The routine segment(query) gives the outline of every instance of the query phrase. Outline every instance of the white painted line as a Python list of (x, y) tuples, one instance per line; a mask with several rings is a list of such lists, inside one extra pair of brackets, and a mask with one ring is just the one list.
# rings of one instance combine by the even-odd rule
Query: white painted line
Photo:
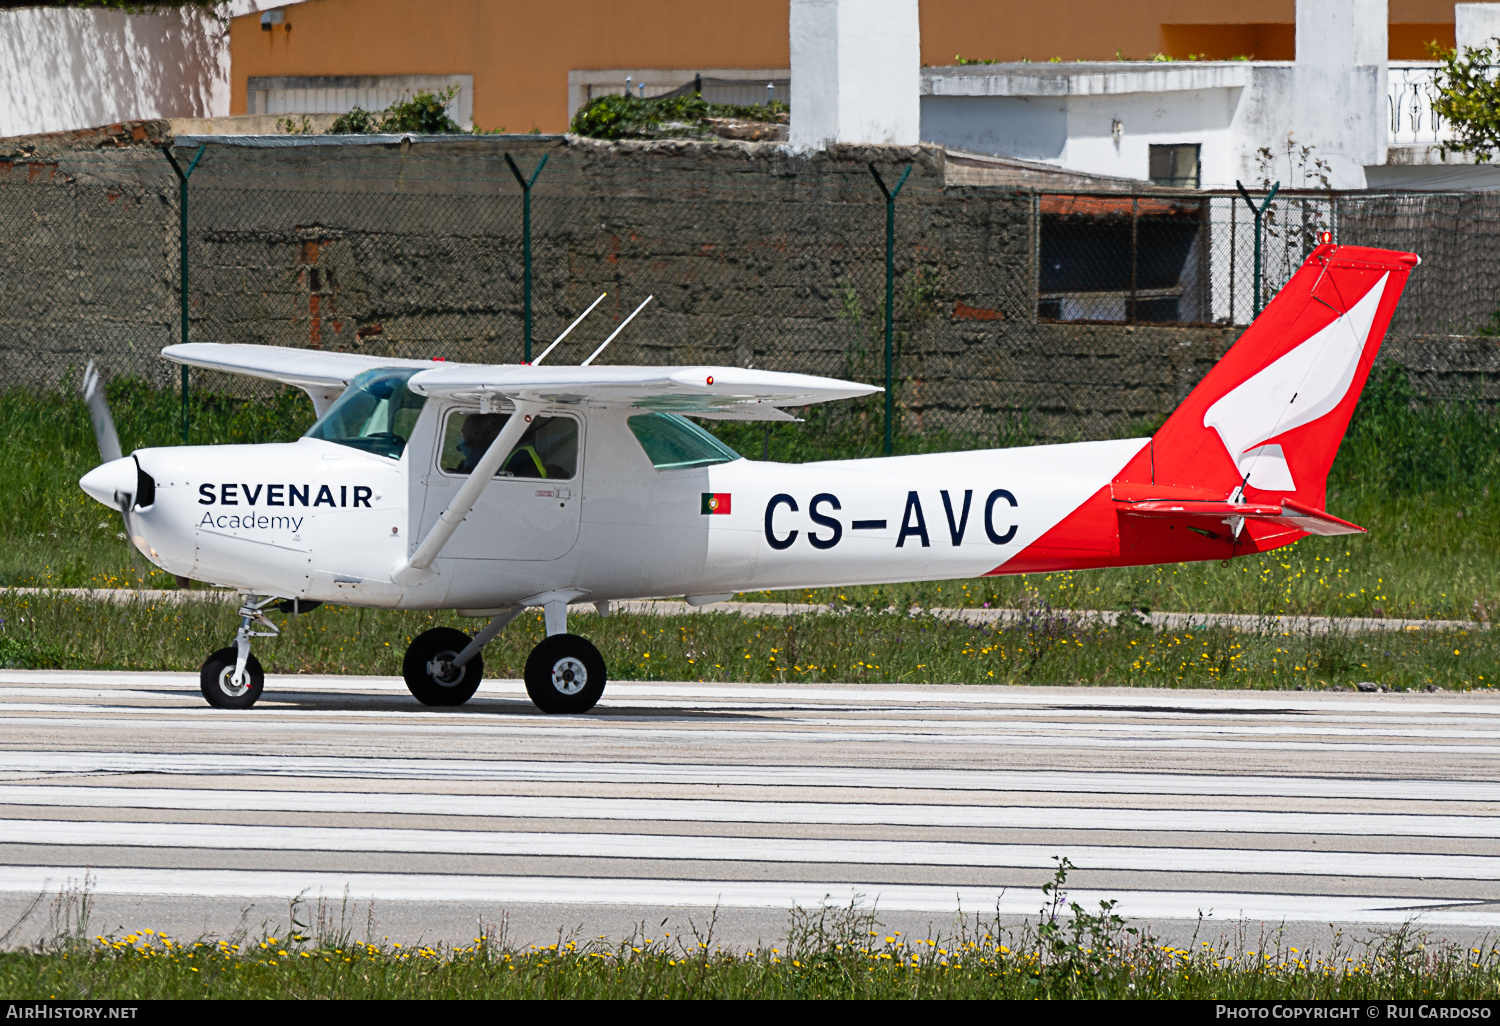
[[(1336, 694), (1312, 695), (1302, 693), (1229, 690), (1138, 688), (1070, 689), (1026, 686), (937, 684), (921, 686), (883, 684), (857, 685), (611, 681), (606, 697), (727, 700), (832, 701), (882, 708), (898, 702), (918, 706), (1050, 706), (1058, 708), (1152, 707), (1164, 713), (1195, 707), (1218, 713), (1240, 708), (1263, 714), (1265, 705), (1279, 711), (1352, 714), (1363, 712), (1439, 713), (1449, 715), (1500, 715), (1500, 697), (1489, 690), (1440, 696)], [(14, 684), (51, 684), (153, 686), (196, 694), (199, 685), (196, 672), (138, 671), (0, 670), (0, 697)], [(407, 691), (400, 677), (344, 675), (270, 675), (267, 680), (268, 696), (278, 691)], [(523, 685), (518, 679), (485, 679), (479, 696), (526, 698)]]
[[(1016, 725), (993, 721), (953, 721), (922, 718), (832, 718), (820, 713), (784, 722), (788, 731), (806, 728), (834, 728), (849, 732), (881, 730), (880, 738), (897, 737), (889, 728), (907, 731), (938, 726), (952, 735), (942, 740), (954, 742), (983, 741), (989, 736), (1009, 737), (996, 731), (1021, 725), (1025, 730), (1055, 734), (1137, 734), (1240, 737), (1378, 737), (1486, 740), (1500, 741), (1500, 729), (1416, 726), (1374, 720), (1346, 726), (1301, 722), (1270, 725), (1199, 720), (1184, 722), (1083, 722), (1031, 720)], [(108, 722), (101, 717), (185, 717), (196, 725), (224, 723), (225, 713), (205, 705), (168, 709), (140, 706), (7, 702), (3, 707), (7, 713), (67, 713), (90, 717), (89, 723)], [(601, 720), (561, 722), (540, 720), (528, 707), (522, 716), (498, 718), (484, 713), (479, 706), (460, 712), (422, 709), (414, 704), (409, 711), (423, 722), (460, 723), (498, 732), (525, 731), (532, 734), (542, 731), (577, 733), (581, 723), (599, 724)], [(294, 722), (337, 715), (339, 720), (392, 722), (390, 709), (295, 709), (268, 705), (246, 714), (239, 722)], [(606, 726), (587, 731), (597, 737), (601, 730), (629, 731), (632, 737), (660, 722), (656, 717), (631, 719), (610, 716)], [(785, 709), (764, 709), (767, 714), (784, 713)], [(745, 727), (728, 726), (744, 737)], [(750, 721), (760, 726), (765, 720), (757, 718)], [(792, 739), (790, 732), (776, 735)]]
[(0, 772), (53, 774), (141, 773), (216, 776), (315, 777), (382, 779), (663, 783), (698, 785), (741, 785), (1128, 794), (1161, 794), (1403, 800), (1500, 801), (1500, 782), (1408, 778), (1387, 779), (1261, 775), (1172, 774), (1116, 772), (932, 769), (873, 767), (768, 766), (600, 761), (569, 761), (261, 755), (231, 753), (77, 752), (0, 750)]
[[(940, 724), (955, 731), (993, 730), (995, 723), (1018, 723), (1028, 728), (1080, 731), (1134, 729), (1176, 732), (1212, 732), (1290, 734), (1429, 736), (1500, 738), (1500, 730), (1474, 729), (1470, 710), (1457, 706), (1422, 714), (1398, 705), (1380, 713), (1347, 710), (1331, 705), (1315, 709), (1134, 705), (1051, 704), (1041, 707), (1010, 705), (1001, 710), (967, 703), (878, 702), (879, 695), (866, 695), (866, 701), (834, 704), (803, 700), (788, 688), (775, 700), (641, 698), (619, 695), (601, 704), (604, 709), (692, 710), (817, 714), (796, 720), (796, 724), (873, 727)], [(196, 682), (192, 688), (179, 688), (3, 685), (0, 690), (1, 707), (10, 712), (118, 713), (123, 715), (162, 714), (164, 702), (170, 712), (198, 716), (223, 716), (200, 705)], [(392, 693), (410, 697), (404, 685), (373, 678), (345, 678), (342, 685), (305, 685), (299, 676), (296, 687), (270, 691), (254, 716), (328, 716), (390, 719), (389, 699)], [(513, 688), (485, 688), (462, 711), (412, 707), (425, 720), (473, 721), (475, 710), (502, 714), (510, 702), (524, 705), (519, 711), (532, 720), (531, 703), (518, 682)], [(325, 694), (381, 706), (377, 709), (299, 708), (285, 704), (301, 696)], [(650, 718), (615, 714), (611, 723), (647, 722)], [(14, 699), (63, 699), (69, 701), (31, 704)], [(1068, 716), (1070, 720), (1054, 724), (1041, 717)], [(1153, 720), (1170, 720), (1170, 726), (1155, 726)], [(611, 690), (623, 690), (628, 685), (613, 684)], [(1106, 721), (1120, 721), (1097, 726), (1091, 721)]]
[[(846, 907), (853, 901), (866, 908), (909, 911), (1035, 916), (1044, 899), (1037, 891), (1009, 888), (818, 881), (737, 881), (397, 874), (121, 868), (71, 866), (0, 866), (0, 892), (33, 894), (81, 885), (87, 874), (93, 894), (287, 899), (296, 895), (341, 897), (347, 888), (351, 900), (526, 904), (531, 903), (714, 908)], [(1241, 919), (1277, 922), (1402, 923), (1500, 928), (1500, 912), (1467, 908), (1472, 902), (1390, 897), (1155, 891), (1076, 891), (1068, 896), (1086, 908), (1096, 908), (1100, 900), (1117, 899), (1116, 912), (1135, 920), (1198, 919), (1201, 911), (1213, 922), (1229, 924)]]
[(1056, 855), (1067, 855), (1080, 870), (1103, 870), (1485, 880), (1500, 880), (1500, 856), (1207, 848), (1005, 844), (940, 841), (904, 841), (672, 835), (434, 830), (379, 828), (2, 819), (0, 833), (5, 843), (164, 848), (473, 854), (479, 855), (797, 863), (826, 863), (1052, 869)]
[(338, 813), (601, 820), (784, 824), (882, 825), (976, 828), (1298, 834), (1377, 836), (1500, 838), (1500, 816), (1313, 813), (1054, 807), (743, 801), (706, 799), (661, 799), (467, 795), (436, 793), (330, 792), (0, 784), (0, 805), (212, 811)]
[[(200, 710), (144, 710), (140, 718), (118, 717), (0, 716), (0, 726), (13, 730), (43, 727), (139, 732), (145, 730), (187, 731), (264, 730), (279, 734), (320, 735), (458, 735), (515, 738), (522, 744), (533, 737), (582, 738), (664, 748), (756, 742), (786, 745), (846, 743), (895, 745), (972, 745), (1022, 747), (1281, 752), (1353, 752), (1419, 756), (1500, 755), (1500, 745), (1398, 742), (1243, 740), (1198, 737), (1147, 739), (1131, 736), (1114, 737), (1074, 736), (1062, 739), (1044, 734), (951, 734), (922, 730), (919, 722), (908, 732), (860, 730), (845, 722), (842, 730), (767, 729), (728, 724), (716, 729), (676, 726), (641, 725), (601, 726), (610, 721), (600, 717), (562, 721), (529, 716), (507, 719), (489, 716), (480, 708), (465, 714), (464, 723), (429, 717), (414, 707), (410, 718), (383, 714), (365, 722), (350, 723), (331, 718), (332, 710), (313, 710), (289, 717), (284, 710), (256, 710), (240, 713), (204, 708)], [(1218, 733), (1206, 727), (1196, 733)]]

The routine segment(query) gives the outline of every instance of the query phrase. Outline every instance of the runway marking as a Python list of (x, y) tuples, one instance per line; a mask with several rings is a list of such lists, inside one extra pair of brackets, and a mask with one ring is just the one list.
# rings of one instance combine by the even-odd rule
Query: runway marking
[[(93, 894), (164, 895), (285, 899), (289, 894), (341, 899), (347, 885), (350, 900), (419, 901), (519, 904), (531, 903), (673, 907), (775, 908), (846, 906), (852, 901), (877, 909), (955, 913), (961, 911), (987, 919), (995, 914), (1036, 916), (1041, 893), (1013, 888), (818, 881), (666, 880), (623, 878), (352, 873), (49, 866), (0, 866), (0, 892), (38, 893), (81, 883), (88, 874)], [(1215, 921), (1330, 922), (1383, 924), (1408, 920), (1421, 925), (1500, 926), (1500, 912), (1474, 902), (1420, 898), (1128, 890), (1108, 891), (1076, 890), (1069, 895), (1086, 908), (1096, 908), (1099, 900), (1117, 899), (1116, 912), (1137, 920), (1197, 919), (1201, 911)]]
[(1057, 855), (1067, 855), (1080, 870), (1301, 875), (1363, 877), (1419, 877), (1431, 879), (1500, 880), (1500, 856), (1087, 845), (868, 840), (515, 831), (430, 830), (424, 829), (0, 819), (0, 837), (4, 843), (125, 847), (413, 853), (746, 862), (831, 863), (1053, 869)]
[(664, 799), (465, 795), (434, 793), (325, 792), (0, 784), (0, 805), (213, 811), (400, 814), (511, 818), (785, 824), (880, 825), (1023, 829), (1198, 832), (1500, 838), (1500, 817), (1475, 816), (1079, 808), (1069, 807), (742, 801), (706, 799)]
[[(837, 701), (884, 709), (901, 702), (920, 709), (949, 705), (978, 706), (1076, 706), (1096, 709), (1153, 707), (1167, 713), (1193, 707), (1220, 713), (1243, 708), (1263, 716), (1262, 705), (1283, 711), (1350, 714), (1369, 712), (1438, 713), (1469, 716), (1500, 716), (1500, 704), (1487, 695), (1383, 695), (1345, 694), (1311, 697), (1293, 692), (1226, 691), (1220, 692), (1177, 692), (1151, 688), (1130, 689), (1129, 695), (1104, 690), (970, 685), (934, 685), (918, 688), (880, 684), (865, 686), (829, 685), (611, 681), (605, 701), (647, 697), (673, 699), (680, 708), (683, 701), (721, 698), (814, 702)], [(103, 680), (123, 685), (168, 687), (194, 698), (199, 692), (196, 672), (0, 670), (0, 684), (7, 695), (12, 684), (33, 685), (50, 682), (98, 687)], [(400, 677), (309, 675), (267, 675), (267, 701), (279, 690), (356, 693), (375, 691), (409, 694)], [(478, 697), (528, 699), (520, 680), (491, 678), (484, 681)]]
[[(975, 745), (1011, 747), (1083, 748), (1292, 752), (1362, 752), (1395, 755), (1500, 755), (1500, 746), (1452, 744), (1370, 743), (1354, 741), (1320, 742), (1233, 740), (1210, 738), (1069, 737), (1064, 741), (1049, 736), (1005, 733), (945, 736), (936, 732), (826, 731), (799, 730), (794, 723), (776, 731), (727, 723), (716, 729), (599, 726), (602, 717), (565, 724), (528, 717), (526, 723), (486, 722), (476, 713), (463, 723), (424, 722), (414, 719), (392, 724), (369, 722), (332, 725), (311, 715), (296, 722), (255, 711), (239, 714), (217, 712), (172, 719), (90, 717), (86, 722), (93, 730), (112, 729), (136, 732), (146, 729), (212, 731), (243, 723), (283, 733), (328, 735), (333, 729), (345, 734), (390, 735), (484, 735), (500, 737), (572, 737), (580, 735), (641, 745), (665, 746), (720, 743), (732, 736), (734, 740), (813, 745), (844, 743), (895, 745)], [(69, 727), (81, 725), (79, 719), (48, 716), (0, 717), (0, 726), (13, 732), (28, 727)], [(1197, 733), (1217, 733), (1206, 727)]]
[[(1420, 727), (1374, 721), (1345, 726), (1330, 724), (1214, 724), (1202, 722), (1073, 722), (1062, 720), (1025, 720), (1024, 725), (1028, 730), (1058, 733), (1107, 733), (1197, 735), (1369, 737), (1373, 735), (1411, 738), (1486, 739), (1500, 741), (1500, 730), (1447, 727)], [(577, 723), (565, 724), (539, 720), (529, 709), (519, 718), (490, 722), (478, 711), (450, 712), (410, 710), (424, 722), (440, 721), (500, 732), (514, 731), (572, 733), (580, 729)], [(798, 719), (799, 727), (857, 727), (865, 731), (876, 728), (911, 725), (909, 719), (861, 717), (855, 720), (805, 716)], [(294, 709), (272, 706), (246, 713), (257, 722), (320, 719), (335, 711), (324, 709)], [(145, 717), (162, 716), (161, 708), (72, 704), (68, 708), (69, 713)], [(950, 740), (958, 742), (1009, 737), (995, 732), (993, 725), (942, 720), (946, 729), (963, 731)], [(220, 724), (226, 717), (222, 710), (195, 708), (168, 710), (169, 715), (186, 717), (195, 726)], [(393, 715), (390, 709), (338, 709), (339, 717), (363, 720), (389, 720)], [(7, 712), (55, 713), (59, 707), (54, 703), (16, 703), (6, 703)], [(632, 722), (613, 716), (606, 722), (615, 724)], [(767, 715), (779, 714), (785, 710), (765, 709)], [(642, 718), (636, 722), (655, 722), (655, 718)]]
[(791, 765), (755, 765), (586, 761), (503, 760), (242, 754), (236, 753), (69, 752), (0, 750), (0, 772), (63, 774), (133, 773), (246, 777), (250, 776), (430, 780), (610, 782), (948, 790), (1219, 796), (1362, 798), (1413, 801), (1500, 802), (1500, 782), (1408, 778), (1402, 779), (1072, 771), (938, 769)]

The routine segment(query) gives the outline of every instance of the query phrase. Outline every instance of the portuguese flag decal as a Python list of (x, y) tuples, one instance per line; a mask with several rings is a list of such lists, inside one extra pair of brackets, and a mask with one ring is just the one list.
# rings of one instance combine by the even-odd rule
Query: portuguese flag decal
[(731, 513), (731, 493), (701, 493), (701, 515), (727, 514)]

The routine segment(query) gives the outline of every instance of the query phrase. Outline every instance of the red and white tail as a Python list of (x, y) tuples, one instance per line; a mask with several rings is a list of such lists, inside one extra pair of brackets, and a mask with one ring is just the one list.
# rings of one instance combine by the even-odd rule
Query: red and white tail
[[(1224, 559), (1280, 547), (1310, 534), (1335, 535), (1364, 530), (1325, 511), (1327, 476), (1408, 277), (1419, 261), (1415, 254), (1327, 244), (1315, 249), (1294, 276), (1153, 436), (1112, 480), (992, 573), (1019, 573), (1078, 568)], [(1114, 545), (1104, 552), (1101, 538)]]
[(1156, 433), (1150, 448), (1149, 484), (1195, 494), (1254, 504), (1286, 504), (1304, 510), (1321, 511), (1325, 504), (1327, 476), (1408, 277), (1420, 259), (1413, 253), (1326, 244), (1314, 249), (1300, 269)]

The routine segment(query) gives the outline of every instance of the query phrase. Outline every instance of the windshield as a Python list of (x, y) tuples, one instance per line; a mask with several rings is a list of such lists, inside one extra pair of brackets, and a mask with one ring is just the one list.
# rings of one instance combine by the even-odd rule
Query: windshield
[(333, 442), (394, 459), (400, 458), (426, 399), (407, 390), (406, 381), (418, 371), (412, 369), (378, 369), (364, 372), (354, 378), (347, 389), (304, 436)]
[(701, 427), (676, 414), (651, 413), (628, 417), (627, 424), (656, 469), (678, 469), (704, 466), (729, 462), (742, 457)]

